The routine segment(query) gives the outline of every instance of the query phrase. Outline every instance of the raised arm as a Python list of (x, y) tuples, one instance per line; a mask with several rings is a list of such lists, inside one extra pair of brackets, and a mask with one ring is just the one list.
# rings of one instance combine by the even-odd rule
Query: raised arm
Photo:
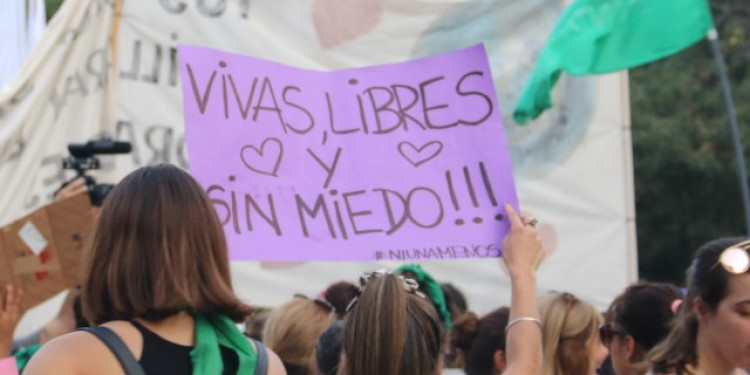
[(525, 223), (510, 205), (505, 204), (506, 215), (511, 225), (511, 229), (505, 238), (503, 244), (503, 260), (509, 272), (511, 281), (511, 302), (509, 323), (506, 329), (506, 350), (508, 361), (508, 366), (504, 374), (511, 375), (534, 375), (541, 374), (543, 353), (542, 344), (541, 325), (537, 300), (537, 294), (536, 271), (545, 255), (542, 244), (537, 235), (534, 222)]
[(4, 292), (0, 294), (0, 358), (5, 357), (10, 355), (14, 331), (22, 315), (21, 304), (21, 289), (9, 284), (5, 286)]

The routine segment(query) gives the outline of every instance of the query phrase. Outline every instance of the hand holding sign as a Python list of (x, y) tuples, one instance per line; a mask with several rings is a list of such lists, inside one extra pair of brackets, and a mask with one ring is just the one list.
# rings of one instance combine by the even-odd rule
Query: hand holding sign
[(497, 238), (509, 228), (500, 207), (505, 201), (517, 206), (513, 178), (487, 57), (481, 45), (451, 54), (403, 63), (331, 72), (312, 72), (258, 59), (183, 45), (179, 49), (182, 71), (187, 143), (193, 174), (205, 187), (224, 226), (232, 259), (252, 259), (278, 261), (335, 260), (400, 260), (498, 257), (502, 248)]
[(503, 250), (504, 248), (503, 260), (510, 274), (514, 276), (524, 276), (533, 275), (546, 255), (541, 240), (538, 238), (536, 228), (532, 225), (525, 224), (515, 211), (511, 205), (505, 204), (506, 215), (511, 226), (510, 230), (503, 241)]
[(60, 200), (44, 207), (0, 229), (0, 285), (11, 284), (19, 286), (24, 292), (22, 309), (30, 308), (52, 297), (66, 288), (80, 284), (84, 241), (92, 230), (94, 218), (88, 194), (84, 193)]
[(21, 300), (23, 294), (21, 289), (16, 287), (11, 284), (7, 284), (0, 294), (0, 358), (4, 357), (10, 354), (10, 346), (12, 342), (15, 329), (22, 315)]

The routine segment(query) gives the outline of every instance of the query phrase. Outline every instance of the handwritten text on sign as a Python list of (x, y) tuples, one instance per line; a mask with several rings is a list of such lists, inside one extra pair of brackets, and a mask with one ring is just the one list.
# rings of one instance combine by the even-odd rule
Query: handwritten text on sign
[(232, 259), (297, 261), (306, 260), (401, 260), (494, 257), (500, 254), (499, 244), (509, 225), (503, 216), (502, 203), (509, 202), (517, 207), (515, 188), (496, 96), (484, 47), (477, 46), (451, 54), (402, 63), (330, 72), (307, 71), (271, 62), (194, 46), (179, 46), (188, 151), (192, 172), (206, 189), (225, 228)]

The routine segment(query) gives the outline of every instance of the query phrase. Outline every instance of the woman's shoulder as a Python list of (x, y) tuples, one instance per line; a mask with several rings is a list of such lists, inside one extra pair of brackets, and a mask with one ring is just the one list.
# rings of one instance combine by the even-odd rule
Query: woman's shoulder
[(269, 362), (268, 375), (286, 375), (286, 371), (283, 363), (276, 353), (269, 350)]
[[(43, 345), (41, 349), (34, 355), (24, 371), (24, 375), (32, 375), (53, 373), (63, 375), (111, 374), (122, 374), (122, 370), (114, 355), (98, 338), (87, 332), (77, 331), (59, 337)], [(268, 375), (287, 375), (281, 360), (272, 350), (268, 349)], [(135, 329), (126, 322), (111, 322), (104, 325), (116, 332), (127, 343), (128, 339), (121, 336), (128, 336), (129, 331)], [(256, 344), (251, 341), (253, 348), (257, 353)]]
[[(122, 369), (116, 357), (106, 345), (97, 337), (91, 333), (83, 331), (74, 331), (54, 339), (44, 344), (38, 352), (33, 356), (24, 371), (24, 375), (45, 374), (53, 373), (62, 375), (75, 374), (81, 375), (94, 374), (122, 374)], [(136, 328), (127, 321), (112, 321), (101, 325), (113, 331), (135, 356), (139, 356), (142, 346), (142, 340)]]
[[(287, 374), (283, 363), (278, 355), (269, 348), (265, 346), (268, 363), (267, 375), (285, 375)], [(263, 345), (263, 344), (254, 340), (249, 339), (251, 345), (256, 354), (260, 355), (258, 345)]]
[(62, 375), (77, 374), (104, 373), (100, 371), (107, 371), (106, 373), (116, 373), (117, 369), (108, 371), (107, 360), (109, 356), (113, 356), (107, 347), (94, 336), (88, 333), (78, 331), (63, 335), (44, 344), (38, 352), (34, 354), (24, 371), (24, 375), (46, 374), (53, 373)]

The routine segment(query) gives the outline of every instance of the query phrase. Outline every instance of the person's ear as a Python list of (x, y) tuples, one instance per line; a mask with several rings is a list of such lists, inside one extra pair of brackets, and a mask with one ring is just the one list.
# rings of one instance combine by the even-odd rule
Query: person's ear
[(633, 336), (628, 334), (623, 337), (624, 346), (626, 353), (626, 357), (629, 362), (636, 362), (639, 360), (637, 350), (637, 346)]
[(699, 297), (698, 297), (693, 300), (692, 310), (695, 315), (699, 321), (703, 321), (711, 315), (712, 311), (706, 302)]
[(504, 372), (506, 370), (507, 366), (507, 361), (506, 356), (504, 351), (500, 349), (499, 349), (494, 352), (493, 357), (494, 366), (495, 370), (495, 373), (500, 374)]

